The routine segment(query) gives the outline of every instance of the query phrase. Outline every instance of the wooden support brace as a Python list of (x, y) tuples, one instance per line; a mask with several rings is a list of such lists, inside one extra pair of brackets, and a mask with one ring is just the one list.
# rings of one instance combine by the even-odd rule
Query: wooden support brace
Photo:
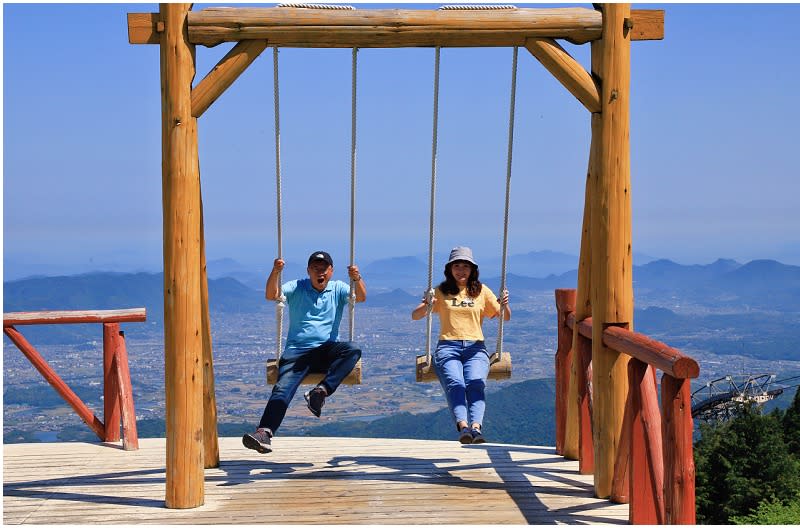
[(71, 406), (76, 413), (95, 433), (101, 441), (105, 438), (105, 426), (53, 369), (31, 344), (26, 340), (18, 330), (12, 326), (5, 326), (4, 332), (63, 399)]
[(593, 113), (601, 111), (599, 88), (590, 73), (553, 39), (539, 38), (528, 38), (525, 43), (525, 47), (570, 93), (578, 99), (589, 112)]
[(267, 45), (267, 40), (245, 40), (236, 44), (204, 78), (191, 91), (192, 107), (192, 116), (199, 118), (246, 69), (263, 51)]

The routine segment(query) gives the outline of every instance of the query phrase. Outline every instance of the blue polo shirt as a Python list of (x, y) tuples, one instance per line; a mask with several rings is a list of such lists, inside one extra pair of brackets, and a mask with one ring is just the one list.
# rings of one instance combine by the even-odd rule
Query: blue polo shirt
[(290, 320), (285, 350), (306, 350), (317, 347), (328, 341), (336, 341), (338, 337), (338, 332), (344, 308), (347, 304), (350, 292), (349, 284), (336, 280), (331, 280), (327, 285), (326, 289), (320, 292), (313, 288), (310, 279), (301, 279), (287, 282), (282, 285), (282, 293), (286, 297), (289, 310)]

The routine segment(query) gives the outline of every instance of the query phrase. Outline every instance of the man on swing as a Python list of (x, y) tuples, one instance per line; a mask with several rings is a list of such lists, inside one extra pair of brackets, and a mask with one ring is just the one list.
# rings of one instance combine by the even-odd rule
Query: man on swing
[[(271, 439), (283, 420), (290, 403), (305, 376), (310, 372), (326, 372), (325, 378), (315, 387), (304, 394), (308, 409), (319, 418), (326, 398), (334, 393), (342, 381), (351, 371), (361, 357), (361, 349), (353, 342), (337, 341), (343, 310), (350, 297), (350, 285), (338, 280), (330, 281), (333, 274), (333, 260), (326, 251), (316, 251), (308, 258), (307, 279), (293, 280), (279, 285), (279, 275), (285, 264), (281, 258), (276, 259), (266, 283), (265, 295), (267, 300), (276, 301), (283, 295), (288, 303), (290, 321), (285, 349), (279, 360), (277, 380), (256, 431), (244, 435), (242, 440), (245, 447), (264, 453), (271, 453)], [(348, 266), (348, 273), (355, 289), (355, 302), (363, 302), (366, 298), (366, 287), (357, 266)]]

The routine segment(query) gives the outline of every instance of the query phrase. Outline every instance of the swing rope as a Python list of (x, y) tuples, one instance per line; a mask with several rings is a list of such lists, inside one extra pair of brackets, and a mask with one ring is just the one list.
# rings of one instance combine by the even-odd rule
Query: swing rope
[(429, 366), (432, 362), (431, 357), (432, 325), (432, 313), (433, 301), (435, 293), (432, 285), (433, 263), (434, 254), (435, 210), (436, 173), (437, 165), (438, 131), (438, 106), (440, 59), (440, 47), (436, 46), (435, 51), (433, 115), (432, 150), (431, 173), (429, 231), (428, 276), (428, 288), (426, 292), (427, 313), (426, 318), (426, 361)]
[[(517, 67), (518, 57), (518, 47), (514, 46), (513, 50), (510, 103), (506, 176), (506, 181), (504, 215), (503, 239), (501, 265), (501, 279), (500, 292), (501, 296), (507, 293), (506, 284), (507, 243), (508, 239), (509, 217), (510, 187), (511, 182), (515, 108)], [(501, 305), (496, 348), (497, 362), (502, 358), (503, 330), (505, 311), (505, 305)]]
[[(280, 145), (280, 108), (279, 99), (278, 46), (273, 48), (273, 84), (274, 100), (276, 180), (277, 242), (277, 250), (278, 258), (282, 260), (282, 187)], [(352, 55), (351, 151), (351, 178), (350, 199), (351, 203), (350, 218), (350, 266), (355, 265), (355, 214), (356, 192), (356, 144), (357, 130), (356, 125), (357, 119), (357, 56), (358, 48), (353, 48)], [(276, 300), (276, 318), (277, 328), (276, 351), (276, 360), (280, 360), (283, 344), (283, 327), (284, 309), (286, 305), (286, 298), (281, 292)], [(351, 279), (350, 284), (349, 309), (349, 340), (352, 341), (354, 337), (355, 313), (355, 284)], [(282, 284), (280, 272), (278, 278), (278, 284)]]
[[(355, 265), (355, 214), (356, 192), (356, 125), (357, 121), (356, 117), (357, 105), (357, 58), (358, 48), (354, 47), (352, 51), (352, 80), (351, 103), (351, 178), (350, 200), (351, 202), (350, 215), (350, 266)], [(355, 291), (355, 283), (351, 278), (350, 283), (349, 310), (349, 339), (352, 343), (354, 337), (356, 296)]]
[[(277, 257), (282, 260), (282, 199), (281, 186), (280, 137), (279, 90), (278, 63), (278, 46), (273, 47), (273, 75), (274, 109), (275, 151), (276, 172), (277, 230)], [(276, 353), (276, 361), (279, 361), (283, 345), (283, 318), (286, 299), (281, 290), (276, 300), (276, 320), (277, 324)], [(277, 281), (279, 288), (281, 284), (281, 273), (279, 271)]]

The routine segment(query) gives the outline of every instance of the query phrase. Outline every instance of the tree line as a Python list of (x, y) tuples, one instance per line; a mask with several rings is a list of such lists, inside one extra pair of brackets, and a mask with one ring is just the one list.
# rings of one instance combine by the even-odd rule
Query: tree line
[(700, 437), (695, 444), (697, 522), (704, 524), (768, 524), (773, 525), (800, 524), (800, 389), (798, 389), (792, 404), (784, 411), (777, 409), (763, 415), (754, 404), (743, 404), (736, 417), (728, 421), (715, 424), (700, 424)]

